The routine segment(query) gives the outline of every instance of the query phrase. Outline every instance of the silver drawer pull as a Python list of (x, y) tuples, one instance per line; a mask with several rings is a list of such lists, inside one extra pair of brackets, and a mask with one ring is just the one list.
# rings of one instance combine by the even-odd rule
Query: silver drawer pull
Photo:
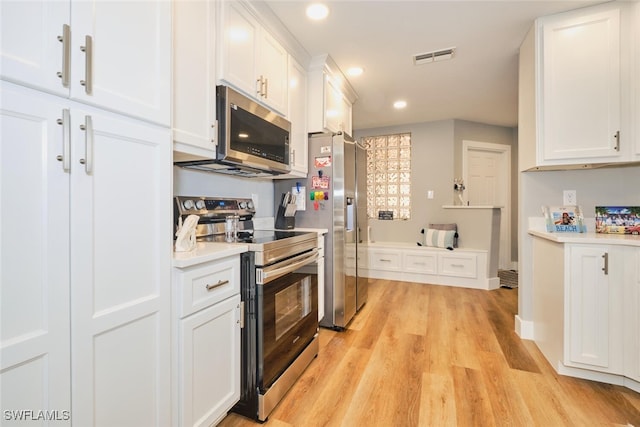
[(215, 284), (207, 284), (206, 287), (207, 290), (210, 291), (221, 286), (225, 285), (229, 283), (229, 280), (220, 280)]
[(381, 259), (378, 261), (385, 262), (391, 262), (391, 260), (389, 259)]
[(452, 267), (457, 267), (461, 268), (465, 266), (461, 264), (451, 264)]
[(81, 80), (80, 84), (85, 87), (86, 94), (91, 95), (93, 94), (93, 48), (92, 37), (86, 34), (85, 39), (85, 45), (80, 47), (80, 50), (85, 53), (85, 80)]

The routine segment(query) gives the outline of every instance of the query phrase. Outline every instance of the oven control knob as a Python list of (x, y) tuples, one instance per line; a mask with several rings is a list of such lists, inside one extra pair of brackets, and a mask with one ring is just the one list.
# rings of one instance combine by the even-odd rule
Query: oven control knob
[(205, 209), (205, 201), (203, 200), (197, 200), (195, 204), (196, 209), (200, 210)]
[(254, 205), (252, 201), (248, 201), (247, 204), (247, 209), (251, 210), (254, 209)]
[(194, 208), (194, 204), (193, 200), (190, 199), (183, 201), (183, 205), (184, 209), (189, 210), (193, 209)]
[(242, 209), (246, 209), (247, 205), (247, 202), (243, 201), (240, 201), (239, 204), (239, 208)]

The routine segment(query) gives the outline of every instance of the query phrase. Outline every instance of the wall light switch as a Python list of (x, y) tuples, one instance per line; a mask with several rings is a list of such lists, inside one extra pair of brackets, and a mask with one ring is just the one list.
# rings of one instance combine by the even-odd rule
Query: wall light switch
[(577, 205), (577, 201), (576, 190), (564, 190), (563, 193), (563, 204), (566, 206), (573, 206)]
[(434, 197), (434, 192), (433, 190), (429, 190), (427, 193), (427, 198), (429, 199), (433, 199)]

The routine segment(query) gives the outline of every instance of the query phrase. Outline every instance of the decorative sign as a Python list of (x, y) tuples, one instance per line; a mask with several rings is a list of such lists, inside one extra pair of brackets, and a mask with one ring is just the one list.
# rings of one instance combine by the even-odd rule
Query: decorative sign
[(325, 176), (319, 177), (321, 176), (312, 176), (312, 189), (329, 189), (330, 183), (330, 178)]
[(381, 220), (393, 220), (393, 211), (384, 211), (380, 210), (382, 211), (378, 211), (378, 219)]
[(332, 165), (332, 161), (331, 156), (324, 156), (322, 157), (316, 157), (314, 161), (314, 166), (317, 168), (329, 167)]

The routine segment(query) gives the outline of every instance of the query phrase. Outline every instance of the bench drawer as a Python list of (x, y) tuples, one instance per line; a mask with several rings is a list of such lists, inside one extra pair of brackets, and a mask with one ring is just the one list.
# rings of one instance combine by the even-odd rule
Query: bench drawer
[(444, 254), (439, 254), (439, 260), (438, 273), (441, 275), (458, 277), (473, 278), (477, 278), (477, 255), (473, 254), (457, 254), (455, 252)]

